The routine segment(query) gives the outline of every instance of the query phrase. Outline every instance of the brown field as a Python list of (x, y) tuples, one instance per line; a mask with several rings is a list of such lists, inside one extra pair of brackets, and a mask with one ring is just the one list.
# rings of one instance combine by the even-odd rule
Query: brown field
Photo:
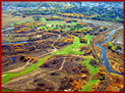
[(4, 14), (6, 13), (2, 14), (2, 28), (3, 28), (7, 25), (12, 22), (17, 22), (22, 21), (31, 20), (32, 18), (32, 16), (28, 16), (24, 18), (23, 18), (20, 16), (16, 16), (14, 17), (10, 14)]

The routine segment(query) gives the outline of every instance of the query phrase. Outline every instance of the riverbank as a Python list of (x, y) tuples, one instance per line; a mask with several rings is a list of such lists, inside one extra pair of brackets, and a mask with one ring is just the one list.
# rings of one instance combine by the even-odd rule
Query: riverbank
[[(115, 33), (116, 30), (119, 29), (118, 27), (117, 29), (113, 29), (112, 32), (111, 32), (107, 35), (106, 36), (106, 41), (104, 41), (100, 43), (96, 43), (96, 47), (97, 45), (100, 49), (101, 47), (101, 59), (104, 63), (108, 72), (116, 73), (121, 75), (123, 74), (113, 71), (110, 67), (109, 60), (106, 55), (108, 55), (105, 53), (107, 53), (105, 48), (101, 46), (101, 44), (106, 43), (110, 41), (110, 36)], [(123, 28), (123, 26), (119, 27), (122, 28)], [(110, 55), (111, 55), (111, 54), (110, 53)]]

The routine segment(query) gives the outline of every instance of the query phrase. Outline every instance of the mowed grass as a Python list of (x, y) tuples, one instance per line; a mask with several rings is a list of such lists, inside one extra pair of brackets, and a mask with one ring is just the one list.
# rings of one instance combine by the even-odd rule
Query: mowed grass
[(87, 46), (90, 44), (90, 41), (93, 36), (89, 35), (87, 35), (83, 38), (87, 38), (88, 40), (87, 44), (81, 43), (80, 42), (80, 41), (79, 37), (74, 36), (74, 41), (72, 45), (70, 45), (63, 49), (64, 50), (54, 52), (55, 55), (61, 55), (74, 54), (79, 55), (84, 53), (81, 51), (80, 52), (80, 47), (84, 45)]
[(95, 35), (88, 35), (90, 34), (86, 35), (85, 34), (84, 38), (88, 39), (87, 44), (83, 44), (86, 46), (90, 45), (90, 42), (91, 38)]
[(45, 18), (40, 18), (40, 21), (43, 22), (47, 22)]
[(61, 25), (65, 24), (65, 21), (47, 21), (47, 24), (52, 25)]
[(62, 25), (66, 22), (64, 21), (48, 21), (44, 18), (40, 18), (40, 22), (44, 22), (48, 25)]
[(84, 39), (85, 38), (89, 39), (88, 40), (87, 44), (81, 43), (80, 44), (80, 40), (79, 37), (74, 36), (74, 41), (72, 45), (70, 45), (63, 49), (64, 50), (54, 52), (55, 55), (61, 55), (74, 54), (79, 55), (84, 53), (81, 51), (80, 52), (80, 47), (84, 45), (87, 46), (90, 44), (90, 41), (93, 36), (89, 35), (85, 35)]
[(79, 23), (75, 22), (72, 22), (72, 24), (77, 25)]
[(98, 71), (99, 73), (99, 68), (97, 68), (93, 66), (90, 64), (91, 58), (87, 57), (84, 58), (87, 59), (81, 62), (81, 63), (87, 66), (87, 67), (90, 71), (90, 74), (93, 75), (95, 75)]
[(50, 56), (47, 56), (43, 58), (38, 62), (37, 63), (32, 65), (32, 66), (29, 67), (24, 70), (20, 71), (22, 72), (14, 73), (8, 73), (2, 74), (2, 84), (3, 84), (11, 80), (12, 78), (20, 76), (28, 73), (36, 69), (42, 64), (50, 57), (53, 55), (48, 55)]
[(84, 52), (80, 51), (80, 47), (84, 44), (80, 43), (80, 41), (79, 37), (74, 37), (74, 41), (72, 45), (70, 45), (63, 49), (64, 50), (54, 52), (55, 55), (61, 55), (74, 54), (78, 55), (83, 54), (83, 53)]
[(2, 89), (2, 91), (8, 91), (8, 92), (13, 90), (6, 89)]
[(34, 21), (32, 18), (31, 20), (19, 21), (20, 22), (11, 23), (10, 26), (14, 26), (16, 24), (17, 25), (29, 22)]
[(83, 88), (83, 89), (79, 91), (89, 91), (90, 90), (92, 85), (98, 82), (98, 80), (90, 80)]

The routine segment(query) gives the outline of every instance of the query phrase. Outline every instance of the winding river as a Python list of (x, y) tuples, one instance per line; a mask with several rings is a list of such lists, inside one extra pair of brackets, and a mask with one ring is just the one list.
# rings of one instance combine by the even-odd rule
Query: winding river
[(107, 57), (106, 56), (106, 49), (105, 48), (101, 46), (101, 44), (106, 43), (110, 41), (110, 36), (115, 33), (116, 30), (124, 27), (122, 26), (118, 27), (120, 28), (114, 29), (113, 29), (111, 33), (110, 33), (105, 37), (106, 39), (106, 41), (98, 43), (95, 45), (98, 46), (100, 49), (101, 47), (101, 60), (103, 61), (106, 68), (108, 72), (117, 73), (115, 74), (124, 75), (122, 74), (112, 70), (109, 62)]

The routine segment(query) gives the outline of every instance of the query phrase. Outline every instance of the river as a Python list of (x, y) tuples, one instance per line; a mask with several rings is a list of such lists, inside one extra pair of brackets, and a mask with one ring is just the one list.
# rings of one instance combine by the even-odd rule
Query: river
[(11, 57), (12, 59), (12, 63), (16, 63), (16, 57)]
[(18, 42), (5, 42), (1, 44), (20, 44), (28, 41), (20, 41)]
[(7, 27), (9, 28), (2, 29), (2, 32), (10, 30), (13, 30), (15, 28), (13, 27)]
[(98, 46), (100, 49), (101, 47), (101, 60), (103, 61), (106, 68), (108, 72), (117, 73), (115, 74), (124, 75), (120, 73), (112, 70), (109, 62), (107, 57), (106, 56), (106, 49), (102, 46), (101, 45), (101, 44), (106, 43), (110, 41), (110, 36), (115, 33), (116, 30), (124, 27), (122, 26), (118, 27), (120, 28), (114, 29), (113, 29), (111, 33), (110, 33), (105, 37), (106, 39), (106, 41), (98, 43), (95, 45)]

